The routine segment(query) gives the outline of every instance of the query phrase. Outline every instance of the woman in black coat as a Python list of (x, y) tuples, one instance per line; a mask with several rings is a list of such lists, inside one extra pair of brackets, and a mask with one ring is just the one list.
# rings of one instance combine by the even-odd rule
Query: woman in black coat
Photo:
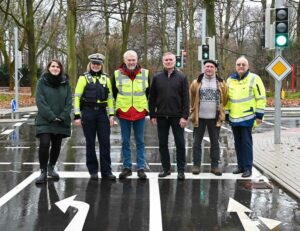
[[(54, 168), (60, 153), (62, 139), (71, 135), (71, 120), (70, 115), (72, 107), (72, 95), (71, 90), (67, 76), (63, 73), (63, 67), (60, 61), (52, 59), (48, 64), (45, 73), (43, 73), (37, 84), (36, 101), (38, 111), (35, 122), (36, 128), (36, 137), (39, 138), (39, 159), (41, 174), (36, 180), (36, 184), (41, 184), (46, 182), (47, 178), (47, 172), (50, 177), (58, 179), (59, 175)], [(51, 142), (51, 148), (49, 147)]]

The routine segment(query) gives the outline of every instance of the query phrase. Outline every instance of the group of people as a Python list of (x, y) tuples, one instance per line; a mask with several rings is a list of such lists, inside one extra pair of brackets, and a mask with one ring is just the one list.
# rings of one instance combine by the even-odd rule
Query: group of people
[[(148, 179), (145, 170), (145, 145), (144, 140), (145, 118), (149, 113), (152, 125), (157, 126), (160, 159), (162, 164), (162, 172), (157, 176), (165, 177), (171, 174), (170, 154), (168, 147), (169, 130), (171, 126), (175, 142), (176, 150), (177, 176), (178, 180), (184, 180), (186, 160), (184, 132), (189, 116), (194, 128), (193, 139), (193, 161), (192, 174), (199, 174), (201, 170), (201, 144), (207, 127), (210, 140), (211, 173), (219, 176), (223, 173), (219, 166), (220, 158), (219, 135), (221, 126), (224, 121), (228, 121), (232, 127), (238, 164), (232, 173), (248, 177), (252, 174), (253, 153), (252, 146), (252, 127), (262, 122), (265, 105), (265, 89), (260, 77), (249, 70), (248, 60), (244, 57), (238, 58), (236, 62), (236, 71), (226, 81), (217, 75), (217, 63), (213, 60), (205, 60), (203, 72), (189, 86), (187, 77), (175, 67), (176, 58), (174, 54), (170, 52), (165, 53), (162, 58), (163, 70), (155, 75), (150, 84), (149, 70), (142, 68), (138, 62), (138, 54), (132, 50), (127, 50), (123, 56), (123, 62), (110, 79), (104, 71), (104, 63), (105, 57), (99, 53), (90, 55), (87, 71), (79, 77), (74, 94), (74, 124), (82, 127), (86, 142), (86, 163), (91, 180), (97, 180), (99, 168), (102, 179), (115, 180), (116, 176), (112, 174), (110, 151), (110, 129), (114, 124), (116, 115), (120, 125), (122, 141), (121, 153), (123, 161), (123, 169), (118, 179), (124, 179), (132, 175), (132, 166), (130, 140), (132, 128), (136, 147), (136, 162), (137, 176), (141, 179)], [(58, 179), (59, 175), (54, 168), (58, 158), (63, 137), (71, 136), (71, 124), (72, 94), (68, 79), (63, 70), (62, 64), (57, 60), (51, 60), (47, 66), (46, 72), (42, 75), (37, 84), (36, 101), (38, 109), (36, 120), (36, 136), (40, 139), (39, 157), (41, 172), (40, 176), (36, 179), (36, 184), (46, 183), (47, 176)], [(95, 149), (96, 134), (99, 142), (100, 160), (100, 169)]]

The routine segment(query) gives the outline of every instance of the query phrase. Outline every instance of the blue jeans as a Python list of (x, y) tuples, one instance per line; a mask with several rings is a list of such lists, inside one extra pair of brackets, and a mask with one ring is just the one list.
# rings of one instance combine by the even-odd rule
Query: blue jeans
[(119, 119), (121, 129), (122, 143), (122, 147), (123, 167), (126, 168), (131, 169), (132, 167), (131, 154), (130, 141), (131, 131), (131, 127), (133, 127), (135, 140), (136, 148), (136, 155), (137, 169), (144, 169), (144, 162), (145, 160), (144, 155), (145, 151), (144, 138), (145, 118), (135, 121), (131, 121), (120, 118)]

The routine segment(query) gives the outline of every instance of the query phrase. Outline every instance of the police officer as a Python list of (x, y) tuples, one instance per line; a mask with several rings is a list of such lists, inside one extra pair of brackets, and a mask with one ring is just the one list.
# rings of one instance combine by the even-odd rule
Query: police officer
[(75, 125), (79, 126), (82, 125), (85, 138), (86, 138), (86, 164), (92, 180), (98, 180), (98, 172), (99, 166), (95, 150), (95, 139), (97, 133), (100, 151), (100, 167), (102, 179), (115, 180), (116, 178), (112, 173), (111, 169), (110, 146), (110, 126), (114, 126), (114, 113), (112, 92), (110, 78), (103, 72), (104, 55), (98, 53), (87, 56), (90, 61), (87, 67), (87, 72), (80, 76), (77, 83), (75, 91), (74, 114), (75, 112)]

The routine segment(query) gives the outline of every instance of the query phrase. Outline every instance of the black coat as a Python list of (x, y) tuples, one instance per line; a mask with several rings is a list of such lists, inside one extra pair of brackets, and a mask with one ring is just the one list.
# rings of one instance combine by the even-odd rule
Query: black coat
[(189, 102), (188, 81), (186, 76), (181, 72), (175, 69), (169, 77), (167, 71), (163, 71), (156, 74), (153, 78), (150, 90), (149, 104), (150, 110), (150, 118), (161, 117), (176, 117), (188, 119), (189, 113)]
[[(43, 133), (61, 134), (65, 137), (70, 136), (71, 132), (71, 120), (70, 115), (72, 107), (72, 94), (68, 79), (65, 75), (61, 76), (61, 82), (54, 84), (49, 81), (49, 73), (44, 73), (38, 81), (37, 85), (36, 96), (36, 101), (38, 112), (35, 120), (36, 130), (36, 136)], [(60, 118), (63, 122), (54, 122), (54, 118)]]

